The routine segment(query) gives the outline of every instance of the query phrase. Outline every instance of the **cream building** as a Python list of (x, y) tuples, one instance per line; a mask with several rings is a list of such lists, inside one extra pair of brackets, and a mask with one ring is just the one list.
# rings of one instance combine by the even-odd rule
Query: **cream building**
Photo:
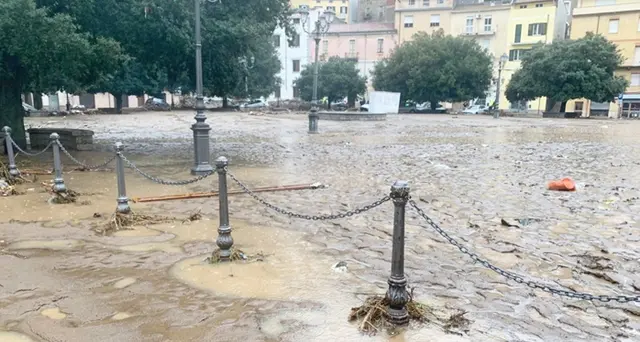
[(310, 10), (317, 7), (321, 7), (325, 10), (329, 10), (334, 12), (336, 14), (336, 18), (340, 19), (345, 22), (350, 22), (351, 4), (352, 0), (290, 0), (290, 4), (292, 9), (296, 9), (301, 8), (305, 9)]
[(451, 16), (455, 4), (455, 0), (403, 0), (396, 2), (395, 15), (395, 23), (399, 38), (400, 43), (411, 40), (413, 35), (418, 32), (423, 32), (432, 33), (440, 29), (444, 30), (445, 34), (451, 34)]

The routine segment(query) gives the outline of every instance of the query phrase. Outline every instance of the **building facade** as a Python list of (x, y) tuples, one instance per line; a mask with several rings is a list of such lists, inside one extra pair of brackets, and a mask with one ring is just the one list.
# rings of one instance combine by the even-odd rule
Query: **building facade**
[(425, 32), (430, 34), (440, 29), (444, 30), (445, 34), (451, 34), (451, 17), (456, 1), (454, 0), (404, 0), (396, 2), (395, 11), (395, 24), (398, 34), (400, 43), (411, 40), (413, 35), (419, 32)]
[(357, 4), (352, 7), (352, 13), (354, 16), (351, 22), (353, 23), (358, 22), (372, 22), (393, 23), (394, 21), (395, 7), (397, 0), (357, 0)]
[(622, 66), (617, 70), (616, 74), (622, 76), (629, 81), (629, 86), (624, 93), (621, 101), (611, 98), (611, 102), (597, 103), (584, 99), (570, 101), (567, 105), (567, 111), (579, 112), (584, 116), (593, 116), (626, 117), (630, 115), (640, 115), (640, 1), (636, 0), (579, 0), (573, 14), (573, 19), (571, 33), (571, 39), (577, 39), (582, 37), (588, 32), (601, 34), (617, 45), (624, 58)]
[(290, 4), (292, 9), (297, 9), (301, 8), (305, 9), (310, 10), (314, 8), (321, 7), (325, 10), (329, 10), (334, 12), (337, 18), (345, 22), (350, 22), (351, 5), (353, 0), (290, 0)]
[[(319, 54), (319, 60), (326, 60), (330, 57), (337, 56), (343, 58), (351, 58), (356, 60), (361, 75), (364, 75), (367, 79), (368, 89), (372, 89), (371, 85), (373, 69), (377, 63), (384, 58), (389, 56), (398, 43), (397, 34), (393, 23), (357, 23), (355, 24), (336, 24), (332, 25), (327, 33), (323, 38), (320, 45)], [(314, 46), (315, 42), (310, 39), (309, 44), (312, 61), (315, 55)]]
[[(511, 8), (511, 0), (501, 1), (467, 0), (458, 0), (458, 1), (450, 16), (450, 31), (452, 35), (461, 36), (473, 39), (481, 46), (487, 50), (493, 57), (493, 81), (482, 104), (490, 105), (494, 103), (496, 99), (496, 95), (499, 64), (500, 57), (504, 54), (509, 53), (507, 49), (509, 16)], [(500, 86), (504, 91), (504, 83)]]
[(508, 34), (507, 39), (508, 60), (502, 72), (500, 102), (499, 100), (499, 109), (531, 112), (540, 114), (547, 110), (547, 101), (544, 97), (531, 101), (519, 103), (511, 103), (506, 99), (504, 92), (513, 73), (520, 68), (520, 58), (537, 44), (549, 44), (556, 40), (566, 39), (570, 23), (571, 9), (570, 1), (565, 2), (553, 0), (542, 1), (538, 0), (514, 0), (511, 5), (507, 30)]

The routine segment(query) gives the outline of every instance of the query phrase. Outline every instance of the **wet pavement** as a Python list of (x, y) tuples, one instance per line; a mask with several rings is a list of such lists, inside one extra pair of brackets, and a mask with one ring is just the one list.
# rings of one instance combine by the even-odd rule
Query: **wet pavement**
[[(0, 341), (534, 341), (640, 341), (640, 304), (588, 302), (556, 297), (507, 280), (467, 258), (434, 231), (413, 211), (408, 209), (406, 239), (406, 274), (418, 300), (430, 305), (443, 317), (461, 308), (472, 323), (463, 335), (447, 334), (435, 324), (412, 327), (399, 336), (363, 336), (346, 320), (350, 307), (359, 305), (368, 295), (384, 293), (390, 268), (393, 205), (389, 203), (358, 216), (328, 222), (293, 219), (268, 209), (248, 196), (230, 196), (231, 224), (236, 245), (249, 254), (264, 254), (263, 262), (210, 266), (201, 262), (214, 248), (217, 224), (217, 198), (131, 204), (135, 211), (184, 218), (199, 209), (204, 219), (193, 222), (181, 220), (100, 236), (89, 228), (105, 223), (115, 207), (116, 187), (114, 172), (71, 172), (64, 175), (68, 187), (82, 193), (78, 204), (50, 205), (39, 183), (50, 176), (38, 176), (38, 182), (18, 186), (27, 194), (0, 199)], [(306, 214), (328, 214), (353, 209), (385, 196), (396, 179), (409, 180), (413, 198), (446, 231), (496, 265), (555, 287), (592, 293), (637, 295), (640, 291), (639, 189), (640, 185), (640, 122), (585, 120), (491, 118), (483, 116), (408, 115), (390, 116), (386, 122), (320, 122), (321, 135), (307, 135), (305, 115), (252, 116), (245, 113), (209, 113), (213, 156), (228, 156), (232, 173), (251, 187), (322, 182), (328, 189), (259, 194), (282, 208)], [(53, 118), (27, 118), (27, 126), (94, 129), (97, 151), (75, 153), (78, 158), (93, 165), (111, 156), (115, 141), (124, 142), (126, 155), (143, 170), (166, 179), (188, 179), (192, 158), (192, 112)], [(132, 197), (216, 190), (215, 177), (182, 188), (157, 185), (131, 173), (127, 173), (128, 194)], [(545, 190), (547, 181), (572, 176), (579, 189), (572, 194)], [(42, 168), (51, 163), (49, 154), (28, 161), (18, 155), (18, 164), (24, 168)], [(331, 267), (341, 260), (347, 263), (347, 272), (335, 272)]]

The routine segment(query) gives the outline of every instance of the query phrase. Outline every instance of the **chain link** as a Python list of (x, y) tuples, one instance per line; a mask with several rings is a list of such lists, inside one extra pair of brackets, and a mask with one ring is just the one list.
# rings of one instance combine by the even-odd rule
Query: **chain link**
[(595, 295), (587, 293), (559, 289), (551, 287), (547, 285), (538, 283), (511, 272), (502, 269), (492, 264), (467, 248), (454, 239), (434, 222), (423, 210), (419, 208), (414, 200), (410, 200), (409, 203), (412, 208), (416, 210), (419, 215), (425, 219), (430, 226), (450, 243), (456, 247), (464, 254), (468, 256), (474, 261), (506, 278), (514, 281), (520, 284), (524, 284), (533, 289), (538, 289), (548, 293), (566, 297), (591, 301), (597, 300), (603, 302), (616, 301), (620, 303), (635, 302), (640, 302), (640, 295), (634, 296), (616, 295), (612, 296), (608, 295)]
[(20, 148), (20, 147), (9, 135), (8, 139), (10, 139), (11, 143), (18, 151), (19, 152), (27, 156), (31, 157), (35, 157), (40, 155), (47, 151), (51, 146), (52, 146), (53, 142), (49, 142), (49, 143), (44, 149), (40, 151), (35, 153), (31, 153), (27, 152)]
[(85, 164), (77, 159), (67, 150), (66, 149), (59, 140), (55, 140), (56, 144), (60, 147), (61, 151), (70, 159), (75, 163), (87, 169), (91, 170), (100, 169), (105, 167), (115, 160), (116, 156), (115, 155), (103, 163), (102, 164), (94, 165), (89, 165)]
[(205, 174), (192, 179), (180, 181), (176, 181), (164, 180), (150, 175), (141, 170), (134, 164), (130, 161), (121, 153), (119, 153), (120, 156), (125, 163), (132, 169), (141, 175), (145, 178), (159, 184), (165, 185), (176, 186), (181, 186), (195, 183), (204, 179), (214, 174), (214, 170)]
[(259, 196), (240, 181), (232, 174), (225, 169), (230, 178), (243, 189), (243, 191), (262, 204), (271, 209), (281, 214), (283, 214), (293, 218), (303, 219), (312, 221), (327, 220), (334, 220), (349, 217), (363, 213), (375, 208), (388, 201), (391, 199), (388, 195), (372, 203), (356, 209), (338, 214), (318, 215), (299, 214), (276, 206), (268, 202)]

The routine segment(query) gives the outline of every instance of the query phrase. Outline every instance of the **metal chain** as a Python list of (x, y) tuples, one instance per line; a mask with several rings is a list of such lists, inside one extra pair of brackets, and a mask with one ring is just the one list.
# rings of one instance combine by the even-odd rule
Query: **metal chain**
[(61, 151), (75, 163), (87, 169), (91, 170), (100, 169), (105, 167), (115, 160), (116, 156), (115, 155), (103, 163), (102, 164), (94, 165), (89, 165), (85, 164), (77, 159), (67, 150), (66, 149), (59, 140), (55, 140), (56, 144), (60, 147)]
[(47, 151), (51, 146), (52, 146), (53, 142), (49, 142), (49, 143), (44, 149), (40, 151), (35, 153), (31, 153), (27, 152), (20, 148), (20, 146), (16, 144), (14, 140), (10, 137), (6, 137), (9, 139), (10, 139), (12, 145), (21, 153), (27, 156), (31, 157), (35, 157), (40, 155)]
[(550, 287), (550, 286), (534, 282), (514, 273), (504, 270), (492, 264), (487, 260), (482, 258), (475, 253), (470, 251), (447, 233), (434, 222), (423, 210), (419, 208), (414, 200), (409, 201), (410, 206), (417, 211), (419, 215), (423, 217), (431, 227), (443, 237), (451, 244), (458, 248), (462, 253), (468, 256), (474, 261), (506, 278), (514, 281), (520, 284), (524, 284), (533, 289), (538, 289), (556, 295), (579, 299), (592, 301), (596, 300), (604, 302), (616, 301), (620, 303), (635, 302), (640, 302), (640, 295), (635, 296), (615, 295), (617, 296), (603, 295), (595, 295), (587, 293), (559, 289)]
[(227, 173), (231, 179), (243, 189), (243, 191), (262, 204), (271, 209), (279, 213), (295, 218), (317, 221), (320, 220), (334, 220), (353, 216), (368, 211), (377, 207), (391, 199), (388, 195), (372, 203), (356, 209), (338, 214), (318, 215), (313, 215), (301, 214), (286, 210), (276, 206), (268, 202), (259, 196), (240, 181), (232, 174), (227, 171)]
[(177, 186), (181, 186), (190, 184), (195, 183), (204, 179), (214, 174), (214, 171), (205, 174), (192, 179), (180, 181), (176, 181), (164, 180), (150, 175), (141, 170), (134, 164), (130, 161), (121, 153), (120, 155), (123, 161), (132, 169), (147, 179), (159, 184), (166, 185)]

